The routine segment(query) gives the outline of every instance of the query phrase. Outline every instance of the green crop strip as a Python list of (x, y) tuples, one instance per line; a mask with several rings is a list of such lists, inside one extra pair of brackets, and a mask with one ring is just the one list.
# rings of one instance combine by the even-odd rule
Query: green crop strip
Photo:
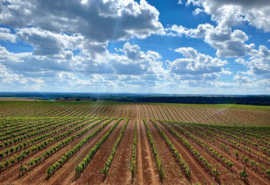
[(165, 134), (151, 118), (150, 120), (154, 125), (160, 134), (166, 142), (166, 144), (167, 144), (174, 155), (174, 156), (177, 160), (180, 165), (181, 168), (189, 179), (191, 178), (191, 175), (190, 170), (188, 166), (185, 161), (184, 161), (182, 157), (178, 152), (178, 151), (171, 142)]
[(78, 166), (75, 167), (76, 176), (76, 180), (78, 176), (83, 172), (86, 167), (91, 161), (94, 156), (101, 146), (106, 140), (115, 128), (123, 118), (120, 118), (108, 132), (101, 138), (98, 142), (89, 152), (89, 153)]
[(159, 174), (161, 182), (163, 181), (164, 175), (162, 164), (162, 162), (161, 161), (155, 145), (154, 141), (149, 129), (147, 124), (145, 120), (143, 118), (143, 121), (147, 131), (148, 138), (152, 147), (153, 153), (154, 153), (155, 161), (158, 167)]
[(132, 158), (132, 163), (131, 170), (132, 176), (132, 180), (131, 180), (133, 184), (133, 180), (136, 166), (136, 156), (137, 140), (137, 120), (135, 121), (134, 132), (133, 143)]
[(128, 123), (130, 119), (128, 119), (122, 129), (121, 133), (120, 133), (118, 138), (114, 145), (109, 157), (107, 161), (104, 166), (103, 170), (102, 170), (105, 176), (104, 175), (104, 180), (106, 179), (107, 175), (108, 172), (112, 162), (115, 154), (119, 145), (120, 142), (123, 134)]
[[(49, 177), (55, 172), (66, 162), (78, 151), (95, 136), (105, 127), (111, 122), (117, 118), (112, 118), (110, 119), (95, 131), (84, 139), (78, 144), (71, 149), (62, 156), (61, 157), (61, 158), (52, 165), (48, 167), (47, 172), (48, 177)], [(87, 131), (92, 129), (108, 118), (105, 118), (94, 124), (90, 127), (84, 130), (88, 130), (86, 131), (82, 131), (82, 133), (86, 133)], [(77, 134), (77, 137), (79, 137), (83, 134)]]
[[(211, 168), (213, 172), (217, 181), (220, 182), (220, 175), (221, 173), (216, 169), (212, 169), (213, 167), (204, 157), (204, 156), (199, 153), (188, 141), (178, 134), (170, 127), (162, 121), (160, 119), (159, 122), (166, 127), (177, 139), (181, 141), (181, 142), (185, 147), (192, 155), (195, 159), (199, 161), (205, 168), (205, 169), (209, 169), (207, 170), (211, 175)], [(198, 140), (196, 137), (190, 134), (179, 127), (176, 126), (176, 128), (188, 137), (193, 139), (197, 142), (202, 145), (204, 144), (203, 141)], [(174, 126), (176, 125), (172, 122), (168, 122), (171, 124)]]

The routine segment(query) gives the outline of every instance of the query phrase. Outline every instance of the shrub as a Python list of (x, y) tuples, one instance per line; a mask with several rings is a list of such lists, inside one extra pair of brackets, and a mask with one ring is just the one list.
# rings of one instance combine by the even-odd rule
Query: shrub
[(10, 161), (13, 166), (15, 162), (15, 161), (13, 157), (12, 157), (8, 160)]

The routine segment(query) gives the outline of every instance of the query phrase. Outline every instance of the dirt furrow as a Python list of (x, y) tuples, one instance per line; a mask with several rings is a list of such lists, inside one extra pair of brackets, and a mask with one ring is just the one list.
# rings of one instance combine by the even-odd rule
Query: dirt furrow
[[(74, 140), (72, 143), (62, 148), (45, 160), (47, 161), (40, 164), (36, 167), (34, 166), (33, 170), (29, 171), (27, 175), (25, 175), (19, 179), (18, 180), (19, 172), (18, 174), (19, 170), (21, 164), (17, 164), (11, 167), (13, 169), (10, 169), (1, 174), (2, 178), (0, 178), (0, 182), (5, 182), (3, 181), (11, 182), (16, 181), (16, 183), (19, 182), (19, 184), (23, 184), (24, 179), (33, 179), (33, 178), (44, 180), (44, 179), (45, 178), (41, 179), (41, 175), (46, 175), (46, 171), (49, 165), (51, 165), (57, 159), (59, 158), (55, 157), (65, 153), (67, 149), (65, 148), (72, 146), (72, 147), (79, 143), (81, 140), (87, 136), (87, 134), (84, 135), (84, 136)], [(47, 150), (47, 149), (57, 145), (67, 138), (65, 137), (64, 137), (46, 148), (44, 148), (41, 150), (30, 156), (24, 160), (23, 165), (28, 165), (26, 163), (31, 159), (35, 158), (39, 156)], [(75, 135), (86, 128), (86, 127), (80, 129), (73, 133), (74, 136)], [(43, 166), (44, 167), (44, 173), (39, 174)], [(96, 122), (94, 122), (87, 126), (89, 127), (94, 123)], [(91, 132), (97, 129), (98, 128), (94, 128)], [(30, 183), (26, 180), (26, 184)], [(67, 137), (71, 137), (72, 135), (71, 135)], [(45, 168), (44, 165), (46, 166)], [(36, 175), (31, 175), (34, 174)]]
[(106, 179), (104, 183), (105, 184), (116, 185), (131, 184), (131, 179), (132, 151), (133, 140), (134, 128), (135, 120), (133, 120), (128, 123), (119, 145), (110, 168)]
[[(149, 106), (149, 104), (144, 104), (145, 113), (146, 112), (148, 112), (148, 116), (147, 120), (151, 118), (154, 119), (155, 119), (155, 117), (153, 113), (153, 112)], [(147, 115), (146, 116), (147, 118)]]
[[(211, 147), (219, 153), (223, 155), (223, 157), (227, 158), (229, 160), (234, 163), (233, 169), (235, 169), (238, 173), (241, 170), (243, 170), (245, 165), (241, 163), (225, 152), (224, 152), (218, 147), (210, 143), (207, 144), (209, 144), (208, 147)], [(248, 168), (246, 168), (246, 173), (247, 171), (249, 178), (248, 176), (248, 181), (252, 184), (259, 184), (261, 185), (266, 184), (270, 184), (268, 183), (270, 182), (263, 178), (259, 175)], [(189, 131), (182, 127), (184, 129), (188, 132), (190, 132)], [(202, 139), (200, 139), (204, 141), (206, 140)]]
[(157, 185), (155, 184), (160, 184), (159, 177), (157, 168), (155, 164), (153, 153), (147, 135), (145, 126), (144, 126), (142, 121), (137, 122), (138, 142), (138, 160), (140, 160), (141, 158), (141, 162), (138, 161), (138, 174), (137, 179), (136, 179), (134, 184), (138, 184), (139, 185), (143, 184), (145, 185), (152, 184)]
[(183, 158), (189, 166), (191, 171), (191, 177), (192, 183), (199, 183), (203, 184), (205, 180), (208, 184), (216, 183), (214, 179), (206, 172), (190, 154), (184, 146), (168, 131), (167, 130), (163, 125), (157, 122), (158, 125), (166, 135), (178, 151), (179, 153)]
[(162, 138), (160, 134), (155, 127), (152, 122), (148, 121), (148, 126), (154, 140), (159, 155), (162, 163), (162, 167), (164, 172), (164, 178), (162, 184), (166, 185), (173, 184), (182, 184), (184, 185), (191, 184), (185, 177), (185, 176), (182, 172), (180, 167), (176, 159), (171, 152), (163, 138)]
[[(107, 140), (103, 143), (91, 161), (84, 170), (83, 172), (79, 177), (74, 183), (79, 185), (82, 184), (100, 184), (102, 183), (104, 178), (104, 174), (99, 171), (103, 169), (103, 168), (112, 150), (113, 146), (119, 135), (125, 123), (125, 120), (122, 120), (119, 124), (110, 135)], [(55, 182), (50, 184), (70, 184), (73, 182), (69, 180), (74, 180), (75, 177), (75, 171), (73, 171), (74, 175), (74, 177), (72, 178), (68, 178), (68, 180), (63, 183), (63, 182), (60, 181), (64, 179), (63, 178), (62, 176)], [(89, 147), (89, 151), (88, 149), (85, 154), (82, 158), (90, 151), (91, 147)]]
[(221, 177), (220, 178), (221, 180), (221, 184), (244, 184), (240, 179), (240, 178), (231, 172), (225, 167), (221, 164), (219, 164), (220, 162), (218, 161), (212, 156), (203, 149), (195, 142), (189, 138), (182, 134), (176, 129), (169, 124), (168, 124), (173, 130), (179, 134), (191, 144), (197, 151), (198, 152), (211, 164), (212, 164), (214, 168), (218, 165), (218, 169), (221, 173)]
[(152, 104), (148, 104), (149, 109), (148, 110), (150, 109), (152, 111), (154, 119), (162, 119), (158, 117), (160, 116), (158, 116), (156, 111)]

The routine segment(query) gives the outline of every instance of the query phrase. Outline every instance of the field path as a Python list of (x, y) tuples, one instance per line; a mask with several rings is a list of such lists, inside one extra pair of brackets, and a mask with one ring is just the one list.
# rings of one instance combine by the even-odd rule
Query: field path
[(131, 163), (132, 157), (132, 150), (133, 140), (134, 130), (135, 120), (130, 120), (125, 129), (125, 131), (122, 136), (122, 138), (117, 149), (110, 168), (107, 176), (106, 179), (103, 184), (114, 185), (124, 185), (131, 184), (131, 169), (132, 161)]
[[(137, 183), (139, 184), (143, 184), (143, 171), (142, 154), (141, 137), (141, 133), (139, 129), (138, 128), (139, 128), (139, 124), (141, 124), (140, 117), (140, 108), (141, 104), (137, 105), (137, 140), (138, 140), (137, 147), (137, 167), (138, 173), (135, 174), (135, 179), (137, 175)], [(135, 180), (136, 182), (136, 179)]]
[(138, 133), (138, 179), (136, 183), (137, 184), (141, 185), (142, 184), (160, 184), (159, 180), (158, 179), (158, 172), (156, 167), (154, 164), (154, 158), (153, 154), (148, 137), (147, 135), (145, 126), (144, 126), (142, 121), (140, 121), (137, 123)]

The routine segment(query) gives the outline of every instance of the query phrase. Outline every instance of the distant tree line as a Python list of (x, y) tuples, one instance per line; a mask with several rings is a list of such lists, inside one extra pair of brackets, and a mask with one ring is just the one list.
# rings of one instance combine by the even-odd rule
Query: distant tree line
[(126, 102), (143, 102), (164, 103), (171, 103), (194, 104), (235, 104), (258, 105), (270, 105), (270, 95), (223, 95), (225, 96), (219, 95), (203, 95), (199, 96), (187, 95), (180, 95), (174, 94), (176, 95), (164, 94), (142, 94), (120, 93), (50, 93), (18, 92), (0, 92), (0, 97), (22, 97), (33, 98), (41, 100), (48, 100), (53, 99), (58, 100), (63, 99), (67, 100), (70, 99), (74, 99), (74, 101), (83, 101), (84, 98), (90, 99), (93, 101), (100, 99), (107, 101)]
[(153, 96), (149, 97), (132, 97), (112, 98), (108, 98), (108, 100), (112, 100), (120, 102), (144, 102), (165, 103), (172, 103), (193, 104), (237, 104), (256, 105), (270, 105), (270, 96), (258, 96), (238, 97), (214, 97), (194, 96), (189, 96), (183, 97), (185, 96), (177, 97), (172, 97)]

